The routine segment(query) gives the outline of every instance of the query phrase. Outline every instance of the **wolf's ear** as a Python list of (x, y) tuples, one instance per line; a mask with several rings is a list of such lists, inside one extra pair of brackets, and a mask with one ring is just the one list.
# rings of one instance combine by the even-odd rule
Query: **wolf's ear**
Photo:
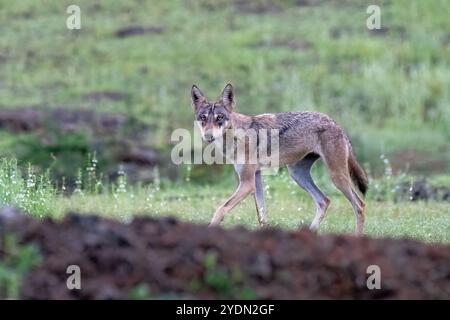
[(232, 85), (228, 83), (223, 90), (221, 95), (221, 99), (225, 106), (229, 111), (232, 111), (234, 108), (235, 104), (233, 87)]
[(199, 107), (204, 98), (204, 96), (200, 89), (195, 85), (193, 85), (191, 91), (191, 96), (192, 106), (196, 109)]

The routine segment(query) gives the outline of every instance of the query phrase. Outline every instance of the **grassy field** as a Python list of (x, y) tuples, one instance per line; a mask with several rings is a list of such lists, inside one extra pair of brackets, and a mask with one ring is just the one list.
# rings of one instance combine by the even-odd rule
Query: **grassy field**
[[(234, 191), (232, 187), (228, 189), (211, 186), (187, 188), (185, 186), (157, 192), (151, 190), (131, 192), (113, 197), (107, 195), (89, 196), (78, 196), (70, 198), (61, 198), (56, 201), (56, 212), (61, 214), (71, 210), (77, 212), (94, 213), (127, 221), (139, 214), (153, 217), (172, 216), (187, 221), (205, 224), (209, 223), (216, 208)], [(368, 201), (366, 212), (366, 227), (365, 234), (376, 237), (413, 238), (429, 242), (437, 242), (450, 243), (450, 211), (448, 203), (430, 202), (407, 202), (401, 203)], [(294, 185), (291, 192), (285, 192), (280, 190), (266, 191), (269, 214), (269, 225), (290, 229), (295, 229), (299, 227), (308, 227), (314, 217), (315, 209), (314, 204), (303, 191)], [(350, 205), (344, 197), (336, 194), (332, 198), (332, 203), (324, 220), (321, 225), (320, 233), (353, 233), (355, 226), (355, 218)], [(250, 228), (258, 228), (253, 197), (248, 197), (245, 201), (228, 214), (222, 224), (226, 227), (232, 227), (241, 225)], [(282, 185), (274, 183), (274, 188)]]
[[(70, 197), (64, 196), (64, 190), (56, 188), (46, 175), (42, 176), (29, 172), (22, 174), (13, 162), (4, 161), (0, 167), (0, 203), (9, 204), (19, 207), (38, 218), (50, 217), (61, 218), (68, 212), (94, 214), (127, 222), (137, 215), (157, 217), (172, 216), (185, 221), (208, 224), (215, 210), (234, 190), (233, 176), (213, 184), (201, 185), (189, 182), (189, 175), (184, 183), (174, 183), (167, 180), (157, 181), (147, 186), (128, 186), (124, 175), (115, 184), (105, 185), (99, 180), (84, 178)], [(386, 175), (373, 181), (367, 197), (366, 218), (366, 235), (377, 237), (412, 238), (428, 242), (450, 243), (450, 207), (448, 202), (428, 201), (409, 201), (405, 198), (397, 200), (396, 192), (406, 180)], [(292, 229), (309, 226), (314, 216), (315, 206), (310, 197), (291, 180), (286, 170), (282, 170), (278, 176), (265, 176), (265, 195), (269, 213), (269, 225), (277, 227)], [(332, 185), (330, 180), (319, 167), (315, 175), (319, 185), (332, 200), (327, 216), (321, 224), (320, 233), (353, 233), (355, 220), (350, 204)], [(258, 227), (253, 197), (249, 197), (228, 214), (223, 223), (224, 227), (243, 226), (254, 229)], [(435, 181), (442, 186), (449, 186), (450, 182), (447, 177), (441, 177)]]
[[(309, 5), (297, 5), (294, 0), (214, 1), (109, 1), (103, 2), (77, 1), (82, 13), (81, 30), (68, 30), (65, 25), (67, 6), (73, 2), (45, 0), (41, 1), (26, 0), (22, 1), (1, 1), (0, 6), (0, 108), (44, 107), (85, 108), (101, 112), (123, 113), (152, 128), (152, 134), (148, 135), (148, 144), (167, 151), (170, 147), (168, 138), (175, 127), (192, 128), (192, 114), (189, 99), (189, 89), (194, 82), (211, 96), (218, 95), (224, 83), (231, 82), (235, 84), (239, 111), (250, 114), (310, 109), (328, 113), (346, 128), (363, 163), (376, 169), (378, 156), (384, 154), (391, 158), (395, 169), (411, 168), (423, 173), (449, 171), (450, 155), (450, 107), (450, 38), (449, 1), (373, 1), (369, 4), (380, 4), (382, 31), (372, 33), (366, 28), (367, 2), (357, 0), (335, 1), (306, 1)], [(16, 136), (3, 133), (0, 153), (17, 156), (25, 165), (28, 161), (46, 168), (60, 158), (69, 163), (77, 158), (66, 159), (63, 154), (43, 155), (34, 150), (44, 149), (45, 143), (33, 140), (26, 145)], [(140, 36), (116, 37), (118, 29), (135, 26), (157, 30)], [(85, 98), (91, 93), (105, 91), (122, 94), (122, 99), (93, 101)], [(414, 155), (406, 164), (401, 155), (412, 150)], [(66, 136), (54, 137), (65, 143)], [(34, 148), (32, 152), (24, 152), (23, 148)]]
[[(450, 1), (430, 0), (369, 1), (381, 7), (382, 30), (376, 32), (366, 29), (367, 2), (355, 0), (331, 1), (312, 0), (306, 1), (283, 0), (223, 1), (190, 0), (152, 1), (76, 1), (82, 12), (82, 30), (66, 29), (66, 7), (74, 1), (30, 0), (18, 1), (2, 0), (0, 6), (0, 109), (42, 108), (87, 109), (102, 113), (124, 114), (133, 119), (136, 126), (145, 125), (151, 129), (145, 142), (163, 153), (171, 151), (169, 138), (173, 128), (193, 128), (189, 96), (190, 87), (195, 82), (210, 96), (217, 95), (225, 83), (231, 82), (235, 85), (239, 112), (250, 114), (299, 110), (315, 110), (328, 113), (347, 130), (359, 159), (373, 178), (367, 200), (367, 234), (375, 236), (410, 237), (430, 242), (450, 243), (450, 207), (448, 202), (414, 202), (396, 198), (396, 190), (423, 176), (450, 188)], [(0, 205), (15, 205), (36, 216), (60, 217), (68, 211), (91, 213), (127, 220), (138, 213), (156, 216), (174, 215), (184, 220), (207, 223), (218, 205), (234, 191), (233, 171), (198, 173), (203, 167), (179, 167), (179, 180), (169, 181), (164, 177), (150, 185), (129, 185), (123, 175), (117, 181), (95, 180), (85, 168), (87, 153), (91, 152), (90, 136), (55, 134), (50, 141), (32, 133), (11, 132), (0, 128), (0, 157), (5, 159), (0, 169)], [(266, 193), (270, 225), (293, 229), (311, 222), (315, 210), (312, 200), (283, 173), (280, 177), (267, 177)], [(320, 185), (333, 200), (320, 232), (348, 233), (353, 231), (355, 221), (349, 204), (332, 186), (321, 166), (316, 174)], [(253, 201), (250, 197), (225, 218), (224, 226), (257, 226)], [(119, 29), (130, 26), (148, 28), (146, 34), (127, 37), (116, 36)], [(85, 97), (97, 92), (117, 93), (122, 98), (93, 100)], [(66, 183), (76, 188), (69, 197), (62, 181), (51, 176), (57, 170), (67, 177)], [(98, 152), (99, 163), (106, 161), (107, 153)], [(55, 146), (65, 145), (62, 151), (46, 152)], [(77, 168), (82, 168), (82, 178), (77, 180)], [(17, 171), (15, 162), (16, 158), (23, 173)]]

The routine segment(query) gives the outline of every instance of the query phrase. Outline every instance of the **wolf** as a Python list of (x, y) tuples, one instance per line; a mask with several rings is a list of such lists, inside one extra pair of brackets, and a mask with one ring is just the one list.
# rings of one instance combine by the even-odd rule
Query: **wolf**
[[(239, 113), (234, 110), (236, 106), (234, 89), (231, 84), (227, 84), (217, 100), (209, 100), (195, 84), (191, 89), (191, 102), (203, 140), (209, 143), (223, 140), (225, 136), (231, 132), (231, 137), (238, 130), (277, 130), (278, 136), (278, 162), (280, 166), (287, 166), (289, 173), (293, 180), (311, 196), (316, 206), (315, 216), (310, 226), (310, 230), (317, 231), (321, 222), (325, 218), (326, 211), (330, 204), (330, 199), (317, 187), (310, 174), (311, 167), (319, 158), (323, 160), (330, 174), (332, 182), (341, 191), (351, 204), (356, 218), (355, 235), (363, 235), (365, 217), (364, 213), (365, 205), (363, 199), (368, 187), (368, 179), (366, 173), (357, 161), (352, 149), (352, 145), (343, 129), (333, 120), (328, 116), (322, 113), (308, 111), (275, 113), (250, 116)], [(267, 212), (264, 197), (264, 191), (261, 171), (263, 167), (258, 161), (254, 163), (233, 163), (239, 179), (238, 189), (216, 211), (209, 226), (216, 226), (220, 224), (226, 214), (247, 196), (253, 193), (259, 225), (263, 226), (267, 224)], [(255, 152), (255, 148), (247, 148), (245, 152)], [(357, 189), (363, 196), (358, 195)]]

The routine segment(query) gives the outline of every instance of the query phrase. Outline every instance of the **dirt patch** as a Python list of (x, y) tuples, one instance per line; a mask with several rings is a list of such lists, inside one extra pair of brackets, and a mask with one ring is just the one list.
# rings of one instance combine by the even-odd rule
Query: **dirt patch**
[(379, 29), (367, 29), (367, 31), (368, 35), (378, 37), (385, 37), (389, 36), (390, 37), (394, 37), (399, 39), (404, 40), (407, 38), (407, 31), (404, 27), (398, 26), (389, 27), (383, 26)]
[(325, 0), (297, 0), (296, 2), (295, 0), (295, 5), (298, 6), (316, 6), (324, 4), (327, 1)]
[[(146, 140), (151, 133), (150, 128), (123, 114), (115, 113), (101, 113), (86, 109), (49, 108), (37, 107), (27, 107), (18, 109), (0, 109), (0, 129), (17, 134), (25, 133), (32, 134), (36, 137), (38, 146), (31, 146), (31, 158), (36, 148), (45, 154), (51, 154), (57, 159), (65, 159), (69, 153), (73, 156), (69, 164), (83, 167), (87, 158), (87, 152), (96, 152), (97, 158), (104, 166), (100, 168), (109, 178), (114, 179), (120, 166), (131, 182), (141, 181), (146, 182), (152, 181), (154, 177), (154, 168), (167, 162), (162, 154), (150, 146), (146, 144)], [(88, 95), (89, 99), (119, 99), (123, 98), (122, 94), (117, 92), (98, 92)], [(77, 140), (80, 136), (84, 137), (82, 142), (73, 143), (73, 147), (68, 146), (67, 140), (70, 136)], [(175, 168), (165, 165), (163, 169), (171, 177), (176, 176)], [(76, 168), (69, 171), (65, 167), (55, 174), (58, 179), (59, 174), (67, 176), (67, 171), (76, 173)], [(50, 163), (37, 163), (29, 159), (34, 164), (48, 167)], [(74, 159), (81, 159), (82, 163), (74, 164)], [(26, 154), (22, 158), (27, 159)]]
[(216, 1), (216, 2), (205, 0), (201, 0), (200, 3), (202, 8), (209, 11), (216, 11), (226, 9), (224, 8), (231, 9), (237, 14), (251, 14), (255, 15), (276, 14), (283, 12), (296, 7), (310, 7), (324, 4), (328, 0), (302, 0), (288, 1), (266, 0), (250, 1), (244, 0), (222, 1)]
[(406, 149), (395, 152), (392, 156), (391, 162), (392, 168), (394, 172), (402, 172), (407, 168), (412, 171), (423, 172), (428, 174), (433, 173), (440, 173), (445, 172), (448, 165), (449, 160), (447, 156), (449, 147), (445, 145), (441, 149), (434, 153), (430, 152), (426, 152), (414, 149)]
[(161, 34), (164, 32), (164, 28), (155, 26), (146, 27), (140, 26), (127, 26), (116, 31), (115, 34), (116, 37), (123, 38), (133, 36), (138, 36), (152, 34)]
[(383, 28), (375, 29), (368, 29), (367, 31), (369, 35), (376, 36), (385, 36), (389, 35), (390, 31), (390, 29), (386, 27), (381, 27)]
[(59, 128), (65, 133), (78, 132), (84, 130), (88, 127), (94, 129), (96, 134), (110, 134), (119, 132), (124, 126), (127, 120), (127, 116), (119, 114), (97, 113), (91, 110), (83, 109), (74, 110), (63, 108), (58, 108), (48, 109), (36, 107), (27, 107), (18, 109), (0, 109), (0, 128), (16, 133), (45, 130), (45, 127), (50, 124)]
[(258, 14), (258, 15), (270, 13), (277, 13), (282, 10), (282, 6), (275, 1), (260, 1), (256, 2), (243, 0), (234, 0), (234, 6), (236, 13), (251, 14)]
[(28, 108), (24, 108), (19, 111), (15, 109), (0, 109), (0, 129), (6, 129), (13, 132), (26, 132), (37, 129), (39, 127), (38, 122), (39, 124), (41, 113), (35, 108), (32, 107)]
[(348, 27), (334, 27), (330, 29), (329, 33), (331, 38), (335, 39), (339, 39), (344, 37), (345, 36), (349, 36), (353, 34), (354, 32), (354, 30), (352, 28)]
[[(145, 218), (135, 218), (129, 225), (92, 216), (68, 215), (63, 221), (35, 220), (20, 214), (7, 207), (0, 214), (0, 259), (4, 251), (2, 246), (4, 234), (16, 234), (21, 244), (36, 243), (43, 256), (42, 263), (28, 274), (22, 287), (21, 297), (27, 299), (120, 299), (129, 298), (137, 288), (147, 287), (146, 298), (177, 297), (216, 299), (221, 298), (305, 299), (317, 298), (358, 299), (450, 299), (450, 246), (438, 245), (427, 245), (416, 241), (360, 238), (349, 236), (318, 236), (306, 230), (289, 232), (278, 229), (265, 229), (253, 232), (240, 228), (229, 230), (179, 222), (170, 218), (157, 219)], [(67, 266), (76, 264), (81, 268), (81, 290), (67, 290)], [(366, 285), (369, 265), (378, 265), (381, 270), (381, 290), (369, 290)]]
[(239, 0), (235, 0), (233, 4), (236, 12), (246, 14), (259, 14), (257, 15), (272, 13), (277, 13), (286, 10), (293, 6), (304, 7), (316, 6), (321, 5), (327, 1), (323, 0), (297, 0), (290, 4), (272, 0), (253, 1)]
[(262, 49), (269, 48), (284, 48), (289, 49), (295, 51), (304, 51), (310, 49), (311, 45), (311, 44), (307, 42), (302, 40), (291, 39), (289, 40), (277, 40), (260, 42), (252, 46), (254, 48), (264, 48)]
[(123, 93), (115, 91), (99, 91), (97, 92), (92, 92), (88, 94), (83, 96), (83, 99), (97, 102), (103, 100), (118, 101), (125, 100), (127, 96)]

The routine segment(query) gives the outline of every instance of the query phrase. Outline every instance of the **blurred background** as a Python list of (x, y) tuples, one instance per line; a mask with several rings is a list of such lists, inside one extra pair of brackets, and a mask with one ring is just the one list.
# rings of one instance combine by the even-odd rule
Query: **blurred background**
[[(216, 209), (234, 190), (236, 181), (232, 166), (174, 165), (170, 159), (172, 131), (178, 128), (194, 129), (194, 117), (190, 102), (190, 87), (196, 83), (209, 98), (215, 99), (228, 81), (235, 87), (238, 112), (248, 114), (310, 110), (327, 113), (346, 129), (359, 161), (371, 176), (366, 202), (365, 234), (370, 237), (409, 238), (426, 242), (450, 243), (450, 0), (228, 0), (102, 0), (0, 0), (0, 217), (0, 253), (0, 297), (18, 298), (20, 285), (29, 269), (47, 260), (47, 273), (39, 273), (34, 287), (26, 282), (27, 297), (43, 297), (52, 285), (59, 298), (62, 291), (57, 281), (69, 263), (91, 263), (103, 278), (130, 284), (144, 277), (167, 275), (171, 285), (158, 281), (149, 288), (138, 286), (131, 291), (132, 298), (155, 297), (160, 286), (170, 288), (180, 276), (186, 279), (187, 290), (195, 290), (192, 271), (206, 273), (206, 287), (227, 289), (226, 298), (256, 297), (252, 290), (238, 297), (230, 288), (241, 286), (216, 267), (216, 256), (207, 256), (204, 264), (176, 271), (181, 260), (192, 266), (202, 252), (227, 249), (243, 257), (237, 243), (249, 242), (240, 228), (230, 234), (231, 243), (222, 231), (210, 233), (196, 226), (186, 228), (167, 219), (138, 220), (131, 224), (103, 223), (95, 217), (68, 216), (63, 224), (18, 219), (15, 235), (3, 227), (18, 210), (36, 218), (64, 218), (68, 212), (93, 214), (128, 223), (138, 215), (156, 218), (172, 216), (183, 221), (207, 224)], [(277, 176), (264, 176), (269, 226), (293, 230), (310, 225), (316, 209), (311, 197), (292, 180), (284, 169)], [(331, 182), (320, 161), (311, 172), (317, 184), (332, 201), (319, 233), (352, 234), (356, 223), (350, 204)], [(417, 242), (406, 242), (387, 251), (386, 261), (403, 263), (410, 258), (421, 263), (413, 270), (440, 269), (434, 250), (426, 260)], [(372, 249), (362, 252), (346, 238), (337, 242), (340, 254), (328, 257), (344, 261), (342, 243), (353, 249), (348, 256), (351, 277), (356, 279), (354, 266), (370, 262), (390, 242), (379, 242), (380, 249), (363, 239)], [(253, 198), (249, 197), (224, 218), (223, 227), (259, 228)], [(320, 242), (300, 235), (278, 235), (280, 231), (255, 234), (268, 239), (261, 245), (276, 248), (274, 257), (281, 257), (273, 239), (296, 239), (308, 245), (318, 245), (319, 258), (329, 251), (332, 237)], [(81, 30), (67, 29), (68, 6), (77, 5), (81, 11)], [(367, 29), (368, 5), (380, 6), (381, 29)], [(267, 252), (253, 260), (256, 247), (248, 246), (249, 262), (273, 270)], [(102, 299), (117, 291), (94, 278), (93, 287)], [(141, 260), (146, 275), (123, 280), (136, 262)], [(162, 256), (153, 264), (142, 258), (142, 245)], [(389, 298), (410, 286), (391, 284), (387, 293), (376, 297)], [(23, 244), (33, 238), (45, 243), (42, 258), (37, 247)], [(419, 286), (421, 281), (410, 281), (415, 273), (408, 272), (407, 282)], [(426, 287), (417, 287), (421, 294), (433, 287), (428, 281)], [(268, 282), (257, 273), (266, 293)], [(217, 236), (216, 241), (201, 240), (203, 236)], [(316, 260), (302, 253), (308, 265)], [(232, 269), (240, 265), (229, 259)]]
[[(212, 1), (200, 0), (142, 1), (18, 1), (1, 0), (0, 5), (0, 152), (2, 157), (15, 157), (23, 164), (31, 163), (38, 168), (51, 168), (52, 175), (73, 181), (79, 168), (84, 166), (89, 154), (95, 151), (97, 159), (107, 175), (113, 178), (120, 163), (132, 181), (151, 181), (154, 177), (153, 166), (158, 166), (162, 176), (178, 179), (182, 169), (170, 165), (170, 134), (174, 128), (193, 128), (193, 116), (190, 104), (190, 87), (195, 82), (209, 98), (215, 98), (227, 81), (236, 87), (237, 111), (248, 114), (301, 110), (315, 110), (328, 113), (346, 128), (360, 160), (373, 175), (382, 174), (384, 167), (381, 156), (389, 159), (394, 172), (401, 170), (425, 175), (447, 173), (450, 169), (450, 34), (450, 1), (401, 1), (250, 0)], [(369, 30), (366, 26), (368, 4), (380, 5), (381, 12), (381, 30)], [(68, 30), (66, 9), (72, 3), (81, 8), (81, 30)], [(210, 169), (195, 165), (192, 174), (193, 181), (210, 178)]]

